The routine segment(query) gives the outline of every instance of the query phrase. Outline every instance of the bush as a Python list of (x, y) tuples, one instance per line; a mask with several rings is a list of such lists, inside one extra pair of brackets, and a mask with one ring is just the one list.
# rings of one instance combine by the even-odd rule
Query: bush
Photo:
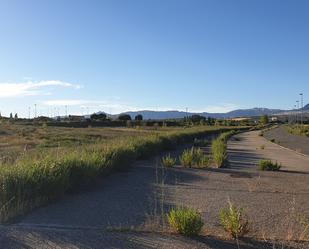
[(229, 206), (230, 207), (221, 209), (220, 214), (220, 221), (223, 227), (232, 237), (237, 239), (237, 238), (241, 237), (247, 233), (248, 231), (248, 223), (247, 219), (244, 218), (243, 213), (243, 209), (241, 208), (237, 208), (233, 203), (229, 202)]
[(212, 141), (211, 149), (213, 160), (217, 167), (223, 167), (227, 162), (227, 142), (229, 138), (235, 134), (236, 134), (236, 131), (232, 130), (232, 131), (222, 133), (218, 138)]
[(193, 148), (184, 150), (182, 154), (179, 159), (182, 166), (187, 167), (197, 166), (198, 167), (209, 166), (210, 159), (206, 156), (200, 148), (196, 148), (192, 147)]
[(187, 236), (198, 235), (201, 231), (204, 224), (202, 220), (201, 215), (197, 210), (190, 208), (177, 208), (171, 210), (168, 215), (168, 221), (172, 229), (176, 232), (183, 235)]
[(179, 159), (182, 166), (186, 167), (190, 167), (191, 168), (193, 164), (193, 150), (195, 149), (191, 148), (193, 149), (188, 149), (184, 150), (182, 154)]
[(213, 159), (217, 167), (222, 167), (226, 164), (227, 160), (227, 146), (225, 142), (219, 139), (214, 139), (212, 143), (211, 150)]
[(166, 167), (173, 167), (176, 163), (176, 159), (170, 156), (170, 154), (162, 158), (162, 164)]
[(259, 163), (259, 169), (265, 171), (263, 170), (272, 171), (276, 171), (280, 170), (281, 166), (281, 165), (276, 162), (277, 163), (274, 163), (270, 160), (260, 160)]

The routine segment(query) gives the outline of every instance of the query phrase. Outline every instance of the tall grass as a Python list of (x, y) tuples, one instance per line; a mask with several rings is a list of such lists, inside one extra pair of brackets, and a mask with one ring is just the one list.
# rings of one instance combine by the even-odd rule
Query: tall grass
[(210, 162), (210, 158), (208, 156), (204, 155), (204, 152), (199, 148), (191, 147), (193, 148), (184, 150), (182, 154), (180, 155), (179, 160), (182, 166), (191, 168), (191, 167), (195, 166), (196, 167), (208, 167)]
[(107, 174), (115, 168), (126, 167), (135, 160), (141, 158), (146, 158), (163, 150), (170, 149), (181, 143), (192, 142), (194, 138), (198, 138), (213, 133), (223, 132), (230, 128), (216, 128), (194, 127), (181, 130), (165, 132), (142, 136), (127, 137), (102, 144), (83, 146), (73, 149), (52, 150), (45, 154), (39, 152), (34, 156), (25, 156), (17, 161), (14, 165), (2, 165), (0, 169), (0, 205), (6, 205), (0, 212), (0, 222), (4, 222), (13, 217), (29, 211), (34, 208), (61, 196), (66, 193), (91, 184), (96, 181), (99, 177)]
[(172, 229), (176, 232), (183, 235), (187, 236), (191, 236), (198, 235), (201, 231), (204, 224), (202, 220), (201, 213), (198, 211), (192, 208), (187, 208), (177, 207), (179, 208), (172, 209), (167, 216), (168, 217), (168, 221)]
[(235, 134), (235, 131), (233, 130), (231, 131), (222, 133), (218, 138), (212, 141), (211, 149), (213, 160), (217, 167), (223, 167), (227, 162), (227, 141), (231, 136)]

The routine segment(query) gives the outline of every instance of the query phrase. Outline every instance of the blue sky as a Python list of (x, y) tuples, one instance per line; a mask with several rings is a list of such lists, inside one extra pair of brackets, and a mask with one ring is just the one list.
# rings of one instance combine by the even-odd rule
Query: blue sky
[(309, 1), (303, 0), (153, 0), (97, 0), (65, 0), (26, 0), (0, 0), (0, 109), (3, 115), (17, 112), (22, 116), (28, 116), (29, 106), (32, 116), (35, 103), (40, 115), (64, 114), (66, 104), (70, 113), (83, 113), (101, 110), (114, 113), (130, 110), (148, 109), (159, 110), (173, 109), (195, 111), (223, 112), (238, 108), (264, 107), (275, 108), (292, 108), (300, 92), (304, 93), (305, 103), (309, 102)]

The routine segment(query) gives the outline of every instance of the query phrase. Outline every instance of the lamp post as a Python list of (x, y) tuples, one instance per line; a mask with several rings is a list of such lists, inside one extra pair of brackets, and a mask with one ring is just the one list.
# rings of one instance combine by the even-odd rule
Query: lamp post
[(298, 94), (300, 95), (301, 99), (301, 126), (303, 123), (303, 93)]

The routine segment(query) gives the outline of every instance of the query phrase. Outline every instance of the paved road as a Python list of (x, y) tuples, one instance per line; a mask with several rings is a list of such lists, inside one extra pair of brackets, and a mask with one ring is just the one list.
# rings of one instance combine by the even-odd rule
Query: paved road
[[(95, 190), (73, 195), (69, 195), (53, 204), (36, 210), (12, 224), (1, 228), (0, 237), (0, 248), (69, 248), (197, 248), (214, 249), (223, 248), (232, 249), (237, 248), (236, 242), (209, 236), (211, 233), (222, 238), (227, 236), (220, 225), (218, 215), (221, 208), (227, 205), (227, 201), (231, 200), (244, 208), (250, 220), (250, 232), (249, 236), (270, 239), (275, 238), (283, 240), (291, 238), (298, 238), (303, 230), (296, 220), (294, 214), (309, 215), (309, 190), (308, 159), (300, 156), (293, 152), (285, 150), (257, 135), (257, 132), (248, 132), (237, 135), (228, 144), (230, 162), (230, 168), (220, 169), (186, 169), (178, 167), (166, 170), (161, 168), (157, 158), (150, 160), (137, 162), (128, 170), (116, 173), (102, 180), (102, 182)], [(205, 223), (205, 229), (202, 237), (194, 239), (187, 239), (165, 233), (128, 232), (127, 228), (140, 229), (150, 231), (157, 231), (159, 227), (152, 219), (152, 214), (156, 217), (176, 205), (188, 206), (200, 209)], [(256, 170), (256, 164), (260, 158), (270, 158), (282, 163), (284, 169), (290, 172), (260, 172)], [(271, 242), (261, 242), (260, 240), (248, 239), (241, 242), (241, 249), (266, 248), (274, 248)], [(286, 242), (280, 248), (309, 248), (309, 244), (294, 244), (288, 247)], [(261, 150), (259, 146), (265, 144), (265, 149)], [(112, 231), (106, 231), (108, 227), (113, 227)], [(291, 207), (294, 211), (292, 216), (290, 212)], [(172, 152), (177, 155), (179, 151)]]
[(275, 139), (276, 143), (278, 143), (283, 146), (302, 153), (308, 155), (309, 157), (309, 137), (298, 135), (290, 134), (287, 129), (285, 125), (280, 125), (279, 127), (275, 128), (269, 130), (264, 132), (264, 137), (268, 139), (268, 140)]
[(269, 141), (263, 137), (258, 135), (260, 131), (253, 131), (239, 134), (229, 141), (228, 145), (231, 165), (232, 168), (246, 169), (255, 169), (257, 164), (259, 160), (264, 159), (270, 159), (279, 163), (282, 164), (282, 170), (305, 172), (309, 172), (309, 156), (305, 156), (298, 154), (293, 151), (289, 149), (283, 148), (276, 144)]

